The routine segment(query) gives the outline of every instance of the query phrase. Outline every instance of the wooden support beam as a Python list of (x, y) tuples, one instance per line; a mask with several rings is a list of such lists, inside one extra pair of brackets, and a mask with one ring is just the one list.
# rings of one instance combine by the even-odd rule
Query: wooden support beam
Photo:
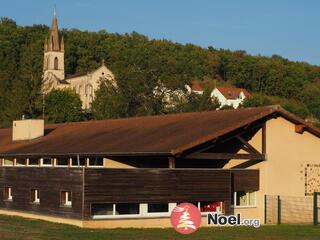
[(248, 142), (240, 136), (237, 136), (237, 139), (248, 148), (249, 152), (255, 154), (259, 154), (261, 153), (257, 150)]
[(228, 153), (193, 153), (186, 156), (184, 157), (187, 159), (200, 159), (217, 160), (236, 159), (240, 159), (259, 160), (265, 160), (265, 156), (262, 154), (246, 154)]
[(251, 161), (246, 161), (237, 165), (233, 166), (232, 169), (234, 169), (235, 167), (235, 169), (239, 168), (244, 169), (244, 168), (248, 168), (265, 160), (249, 160)]
[[(206, 151), (212, 148), (218, 144), (222, 144), (226, 142), (244, 134), (249, 130), (247, 129), (245, 127), (235, 131), (231, 134), (227, 134), (224, 136), (219, 137), (209, 142), (204, 146), (200, 147), (197, 148), (195, 152), (201, 152)], [(265, 124), (261, 122), (258, 123), (253, 125), (254, 124), (250, 124), (251, 131), (252, 130), (253, 130), (261, 128), (262, 124)], [(248, 127), (249, 125), (245, 126)]]

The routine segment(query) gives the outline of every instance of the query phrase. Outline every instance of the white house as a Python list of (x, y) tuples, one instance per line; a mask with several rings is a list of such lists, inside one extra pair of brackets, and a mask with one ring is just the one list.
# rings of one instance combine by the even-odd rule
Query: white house
[[(213, 97), (217, 98), (222, 107), (228, 105), (226, 106), (231, 106), (236, 109), (245, 99), (251, 97), (251, 95), (246, 89), (233, 87), (217, 87), (212, 90), (212, 91), (210, 95)], [(190, 93), (203, 94), (204, 90), (203, 82), (193, 81), (191, 85), (192, 86), (186, 85), (187, 92), (190, 94)]]
[(221, 105), (221, 107), (224, 106), (231, 106), (236, 109), (245, 99), (251, 97), (251, 95), (246, 89), (233, 87), (216, 87), (211, 93), (211, 97), (214, 97), (218, 99)]

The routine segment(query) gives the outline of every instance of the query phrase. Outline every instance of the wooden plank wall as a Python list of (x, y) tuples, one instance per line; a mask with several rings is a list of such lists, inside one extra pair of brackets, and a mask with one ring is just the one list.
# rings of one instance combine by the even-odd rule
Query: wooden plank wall
[[(47, 215), (51, 215), (69, 218), (82, 218), (82, 169), (56, 168), (49, 168), (44, 167), (40, 168), (34, 167), (0, 167), (0, 208), (4, 208), (10, 210), (27, 211), (33, 213), (39, 213)], [(65, 190), (66, 191), (72, 191), (72, 207), (66, 207), (60, 206), (60, 192)], [(31, 189), (40, 189), (40, 204), (36, 204), (30, 203), (31, 195)], [(4, 185), (12, 187), (13, 202), (3, 200)]]
[[(181, 202), (186, 201), (190, 202), (199, 201), (224, 201), (227, 203), (226, 210), (229, 211), (230, 207), (232, 188), (232, 174), (237, 172), (237, 170), (215, 170), (203, 169), (199, 170), (191, 169), (96, 169), (86, 169), (85, 174), (85, 186), (84, 191), (85, 201), (84, 214), (85, 218), (90, 217), (90, 205), (93, 203), (113, 203), (130, 202), (151, 203), (174, 202)], [(239, 170), (239, 174), (235, 175), (236, 179), (241, 180), (240, 184), (236, 185), (237, 189), (243, 189), (242, 184), (248, 184), (245, 180), (246, 176), (257, 176), (249, 172), (255, 172), (259, 175), (259, 171), (245, 170)], [(250, 183), (259, 187), (259, 182)], [(245, 177), (241, 177), (243, 173)]]
[(259, 190), (259, 171), (257, 170), (231, 170), (232, 182), (232, 192), (237, 191), (255, 191)]
[[(0, 167), (0, 204), (0, 208), (64, 217), (80, 219), (83, 218), (90, 219), (91, 203), (147, 203), (213, 201), (224, 201), (226, 204), (226, 213), (230, 212), (231, 193), (235, 190), (258, 190), (259, 186), (259, 170), (228, 170), (206, 169), (124, 169), (74, 168), (18, 167)], [(72, 191), (72, 207), (64, 207), (60, 206), (60, 191)], [(31, 189), (40, 189), (40, 205), (30, 203)], [(13, 202), (3, 201), (3, 190), (6, 185), (12, 187)]]

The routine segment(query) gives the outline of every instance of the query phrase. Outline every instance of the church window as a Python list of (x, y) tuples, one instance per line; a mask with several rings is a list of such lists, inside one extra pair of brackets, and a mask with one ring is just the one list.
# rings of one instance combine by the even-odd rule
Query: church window
[(58, 70), (58, 59), (59, 58), (55, 57), (54, 62), (54, 70)]
[(49, 60), (51, 59), (47, 58), (46, 61), (47, 59), (46, 64), (46, 69), (49, 70), (50, 64), (49, 66), (50, 62)]
[(91, 103), (93, 102), (93, 86), (91, 84), (87, 84), (85, 88), (85, 92), (88, 106), (86, 107), (91, 107)]

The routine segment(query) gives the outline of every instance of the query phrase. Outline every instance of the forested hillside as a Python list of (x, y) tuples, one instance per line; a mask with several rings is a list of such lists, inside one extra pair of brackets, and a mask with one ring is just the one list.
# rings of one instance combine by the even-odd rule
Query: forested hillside
[[(85, 32), (74, 29), (67, 30), (65, 29), (60, 32), (64, 36), (65, 44), (65, 61), (66, 75), (89, 71), (96, 68), (101, 64), (101, 60), (105, 59), (108, 67), (115, 74), (123, 95), (126, 99), (126, 106), (111, 103), (111, 110), (117, 111), (122, 110), (121, 114), (102, 114), (92, 115), (101, 117), (126, 116), (149, 114), (160, 114), (164, 112), (151, 104), (158, 104), (157, 100), (151, 101), (150, 86), (154, 87), (157, 83), (161, 82), (170, 89), (182, 88), (193, 80), (212, 82), (222, 85), (232, 85), (245, 88), (254, 93), (255, 98), (245, 105), (275, 104), (279, 103), (289, 110), (305, 118), (320, 118), (320, 67), (300, 62), (293, 62), (276, 55), (271, 57), (252, 56), (243, 51), (231, 51), (210, 47), (206, 49), (190, 44), (184, 45), (165, 40), (153, 40), (135, 32), (128, 34), (117, 34), (104, 31), (94, 32)], [(49, 31), (49, 27), (44, 25), (36, 25), (29, 27), (18, 26), (12, 19), (2, 18), (0, 22), (0, 125), (5, 126), (10, 124), (11, 120), (21, 118), (22, 114), (26, 117), (38, 117), (42, 115), (43, 97), (40, 93), (43, 56), (43, 42)], [(108, 89), (97, 94), (102, 98)], [(95, 105), (101, 107), (101, 99)]]

